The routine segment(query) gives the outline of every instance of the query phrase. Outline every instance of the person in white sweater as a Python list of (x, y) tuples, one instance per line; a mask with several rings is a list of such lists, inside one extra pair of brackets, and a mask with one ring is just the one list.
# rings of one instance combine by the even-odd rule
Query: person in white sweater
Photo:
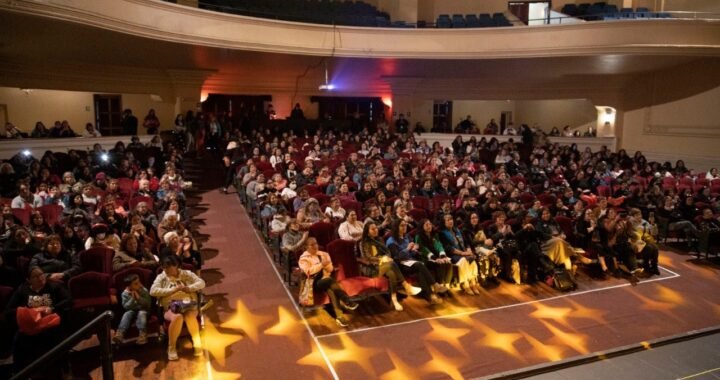
[(177, 340), (182, 330), (183, 322), (192, 338), (195, 356), (202, 356), (202, 348), (198, 320), (199, 305), (198, 292), (205, 287), (205, 282), (192, 271), (181, 269), (179, 260), (175, 255), (168, 255), (162, 261), (163, 272), (158, 275), (152, 285), (150, 291), (151, 296), (158, 298), (159, 304), (163, 307), (165, 320), (170, 323), (168, 330), (168, 360), (178, 360), (177, 347)]
[(338, 230), (338, 234), (341, 240), (355, 241), (359, 241), (362, 236), (363, 231), (364, 223), (358, 220), (357, 217), (356, 211), (350, 210), (347, 215), (347, 220), (340, 224)]

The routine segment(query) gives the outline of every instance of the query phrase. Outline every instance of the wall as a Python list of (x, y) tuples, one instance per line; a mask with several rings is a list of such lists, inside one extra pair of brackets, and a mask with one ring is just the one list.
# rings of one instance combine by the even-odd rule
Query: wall
[[(94, 122), (94, 110), (93, 93), (89, 92), (47, 90), (33, 90), (27, 94), (17, 88), (5, 87), (0, 87), (0, 104), (6, 104), (9, 121), (22, 130), (30, 132), (37, 121), (42, 121), (47, 127), (51, 127), (55, 120), (67, 120), (76, 132), (83, 132), (85, 123)], [(142, 124), (142, 119), (150, 108), (154, 108), (161, 123), (161, 129), (170, 129), (174, 120), (174, 98), (172, 103), (166, 101), (162, 102), (153, 101), (148, 94), (122, 94), (122, 108), (131, 108)]]
[(289, 93), (272, 93), (272, 102), (278, 118), (283, 119), (289, 117), (293, 107), (297, 103), (299, 103), (304, 115), (308, 119), (318, 119), (319, 106), (318, 103), (312, 103), (310, 100), (310, 96), (306, 95), (296, 95), (293, 99), (293, 94)]
[(524, 123), (530, 125), (537, 123), (542, 130), (550, 131), (554, 125), (561, 129), (567, 124), (573, 128), (595, 120), (597, 116), (596, 110), (592, 103), (585, 99), (570, 99), (566, 100), (497, 101), (463, 100), (453, 102), (453, 126), (468, 115), (472, 115), (473, 119), (480, 125), (485, 125), (492, 117), (499, 121), (501, 113), (505, 111), (513, 111), (513, 122), (517, 125)]
[[(592, 4), (596, 1), (578, 0), (552, 0), (552, 8), (556, 10), (560, 10), (565, 4), (569, 4), (573, 3), (578, 4), (584, 3), (588, 3)], [(623, 0), (605, 0), (606, 4), (615, 5), (618, 9), (622, 8), (623, 4)]]
[(555, 126), (561, 129), (566, 125), (570, 125), (571, 129), (597, 119), (597, 113), (595, 108), (591, 102), (585, 99), (569, 99), (567, 100), (554, 100), (520, 101), (516, 101), (516, 111), (514, 115), (515, 124), (520, 124), (524, 123), (530, 125), (537, 123), (542, 130), (549, 131)]
[[(720, 12), (720, 1), (714, 0), (632, 0), (632, 8), (642, 7), (646, 7), (653, 11), (687, 11), (710, 12)], [(718, 18), (717, 14), (714, 18)]]
[(493, 118), (499, 123), (500, 117), (502, 112), (507, 111), (513, 112), (513, 119), (516, 120), (516, 101), (494, 101), (472, 100), (461, 100), (457, 101), (453, 101), (453, 112), (452, 128), (467, 117), (467, 115), (471, 115), (476, 124), (482, 128)]
[[(507, 12), (508, 8), (508, 0), (485, 0), (481, 1), (475, 0), (418, 0), (418, 19), (434, 22), (439, 14), (446, 14), (450, 15), (455, 14), (475, 14), (484, 13)], [(575, 3), (577, 4), (590, 2), (586, 0), (556, 0), (552, 2), (552, 8), (559, 11), (566, 3)], [(622, 0), (604, 0), (609, 4), (613, 4), (620, 8), (622, 4)]]
[(418, 19), (418, 0), (378, 0), (376, 7), (380, 10), (388, 13), (393, 21), (400, 20), (410, 23), (415, 23)]
[(624, 113), (622, 147), (627, 149), (631, 153), (637, 150), (643, 151), (649, 159), (674, 161), (678, 159), (684, 159), (689, 167), (705, 170), (711, 167), (720, 167), (720, 158), (717, 154), (717, 148), (720, 143), (720, 87), (715, 88), (687, 98), (653, 106), (628, 111)]

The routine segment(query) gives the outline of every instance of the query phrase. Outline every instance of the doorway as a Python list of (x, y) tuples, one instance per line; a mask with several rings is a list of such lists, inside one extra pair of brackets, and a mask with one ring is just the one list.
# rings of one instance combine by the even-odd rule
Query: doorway
[(500, 131), (501, 135), (504, 131), (507, 125), (513, 123), (513, 112), (511, 111), (503, 111), (501, 112), (500, 123)]
[[(103, 136), (107, 136), (122, 135), (122, 99), (121, 95), (94, 94), (95, 118), (95, 126)], [(84, 133), (84, 125), (82, 131)]]
[(537, 0), (527, 0), (523, 1), (509, 1), (508, 6), (510, 12), (527, 25), (538, 25), (549, 24), (550, 19), (551, 1)]

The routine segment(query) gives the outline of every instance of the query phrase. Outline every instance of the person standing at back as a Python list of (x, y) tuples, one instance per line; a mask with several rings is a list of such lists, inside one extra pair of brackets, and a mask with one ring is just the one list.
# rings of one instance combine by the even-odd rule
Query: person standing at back
[(131, 109), (125, 109), (123, 113), (121, 122), (122, 130), (124, 135), (129, 135), (133, 136), (137, 135), (138, 121), (137, 117), (134, 116)]

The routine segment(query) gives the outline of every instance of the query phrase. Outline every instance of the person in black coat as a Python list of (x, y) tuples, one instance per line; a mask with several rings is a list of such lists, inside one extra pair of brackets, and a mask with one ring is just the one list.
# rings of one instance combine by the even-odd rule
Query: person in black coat
[[(52, 327), (33, 335), (19, 330), (15, 336), (13, 348), (13, 371), (17, 372), (28, 365), (61, 342), (65, 335), (64, 329), (72, 303), (69, 291), (63, 284), (52, 281), (47, 281), (46, 275), (40, 267), (31, 267), (27, 275), (27, 281), (20, 286), (11, 297), (5, 310), (6, 320), (15, 322), (15, 326), (18, 326), (17, 313), (18, 308), (23, 307), (39, 311), (41, 316), (45, 316), (55, 313), (60, 317), (60, 326)], [(52, 366), (47, 366), (42, 370), (46, 374), (50, 373)]]
[(33, 256), (30, 262), (30, 267), (39, 267), (46, 273), (49, 280), (61, 282), (66, 282), (72, 277), (81, 273), (82, 270), (78, 254), (73, 255), (69, 252), (63, 249), (62, 242), (62, 238), (58, 235), (50, 235), (45, 241), (43, 247), (43, 251)]

